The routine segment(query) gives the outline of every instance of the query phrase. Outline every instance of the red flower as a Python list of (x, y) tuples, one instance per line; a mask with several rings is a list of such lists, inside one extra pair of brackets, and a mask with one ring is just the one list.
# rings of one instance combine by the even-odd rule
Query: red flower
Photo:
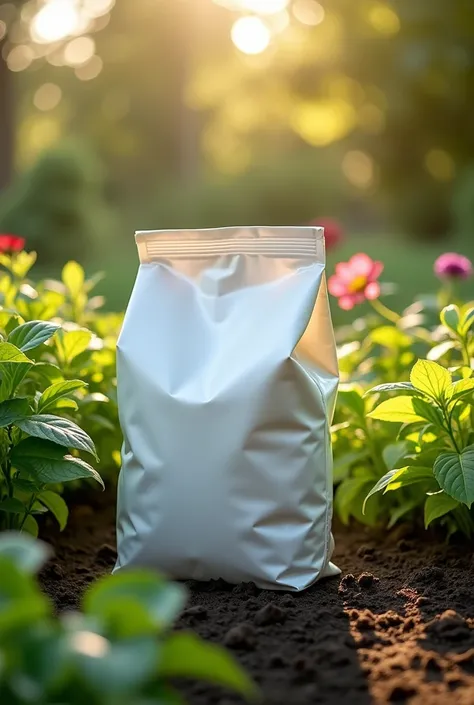
[(24, 249), (25, 245), (25, 239), (21, 237), (9, 234), (0, 234), (0, 253), (9, 253), (18, 252)]
[(323, 227), (324, 229), (325, 240), (327, 250), (332, 249), (341, 243), (344, 238), (344, 233), (341, 225), (337, 220), (329, 218), (322, 218), (313, 221), (309, 224), (315, 227)]
[(369, 256), (363, 253), (355, 254), (348, 262), (341, 262), (336, 265), (336, 273), (329, 278), (328, 283), (329, 292), (339, 299), (339, 307), (345, 310), (350, 310), (356, 305), (362, 303), (366, 300), (376, 300), (380, 294), (380, 287), (378, 279), (383, 270), (382, 262), (372, 260)]

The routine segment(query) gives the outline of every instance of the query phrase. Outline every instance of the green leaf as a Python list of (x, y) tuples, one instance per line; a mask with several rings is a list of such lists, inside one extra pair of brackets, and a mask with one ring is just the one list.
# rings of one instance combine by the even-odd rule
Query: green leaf
[(404, 502), (396, 508), (390, 512), (390, 519), (386, 529), (392, 529), (398, 521), (408, 513), (417, 507), (420, 503), (419, 499), (412, 499)]
[(443, 399), (445, 391), (450, 387), (452, 382), (450, 373), (443, 367), (435, 362), (427, 360), (419, 360), (412, 369), (410, 377), (411, 382), (418, 390), (439, 401)]
[(431, 403), (419, 398), (413, 398), (413, 407), (416, 413), (424, 418), (439, 429), (444, 429), (444, 421), (440, 409)]
[(46, 321), (38, 320), (40, 321), (31, 321), (23, 324), (14, 329), (8, 337), (8, 341), (24, 352), (37, 347), (51, 338), (60, 326), (57, 324)]
[(434, 520), (447, 514), (458, 506), (458, 502), (444, 492), (439, 492), (432, 495), (427, 498), (425, 503), (424, 514), (425, 528), (427, 528)]
[(366, 459), (369, 455), (367, 450), (350, 452), (349, 452), (335, 458), (333, 465), (333, 482), (337, 484), (348, 477), (351, 466)]
[(38, 500), (48, 508), (57, 520), (61, 531), (63, 531), (67, 523), (69, 512), (67, 505), (63, 498), (57, 493), (50, 491), (43, 491), (38, 496)]
[(8, 533), (2, 533), (0, 537), (0, 558), (8, 557), (12, 561), (19, 570), (30, 574), (34, 574), (38, 572), (51, 556), (52, 552), (51, 548), (46, 544), (41, 541), (36, 541), (27, 535), (10, 532)]
[(111, 703), (119, 701), (123, 703), (136, 702), (135, 695), (140, 692), (144, 685), (151, 680), (156, 670), (156, 665), (159, 655), (159, 647), (155, 638), (151, 637), (127, 640), (122, 642), (113, 643), (93, 631), (89, 631), (85, 629), (69, 634), (69, 643), (72, 650), (73, 665), (79, 672), (81, 678), (94, 694), (99, 693), (109, 697), (96, 698), (94, 702), (104, 702)]
[(405, 442), (401, 442), (390, 444), (385, 447), (382, 453), (383, 458), (386, 465), (389, 470), (394, 468), (395, 465), (405, 456), (408, 451), (410, 443), (403, 441)]
[(38, 403), (38, 412), (43, 413), (54, 408), (59, 400), (70, 396), (72, 392), (87, 386), (86, 383), (80, 380), (69, 380), (55, 383), (48, 387), (42, 394)]
[(36, 538), (38, 537), (39, 531), (39, 527), (37, 522), (32, 515), (28, 515), (23, 525), (22, 531)]
[(93, 441), (84, 430), (70, 420), (58, 416), (47, 414), (31, 415), (14, 423), (24, 432), (31, 436), (51, 441), (66, 448), (72, 448), (85, 451), (93, 455), (97, 458), (95, 447)]
[(8, 362), (13, 363), (27, 363), (34, 364), (21, 350), (19, 350), (16, 346), (9, 342), (0, 342), (0, 364)]
[(356, 505), (360, 502), (360, 508), (363, 504), (363, 499), (371, 487), (373, 480), (367, 477), (352, 477), (343, 481), (336, 490), (335, 499), (335, 506), (338, 514), (342, 522), (347, 525)]
[(407, 396), (399, 396), (384, 401), (368, 414), (370, 418), (383, 421), (403, 423), (412, 423), (424, 420), (424, 417), (416, 413), (414, 406), (414, 398)]
[(370, 337), (373, 343), (392, 349), (406, 348), (410, 346), (412, 341), (411, 337), (394, 326), (381, 326), (370, 332)]
[(457, 305), (449, 305), (444, 308), (441, 312), (440, 316), (442, 324), (449, 329), (456, 333), (458, 332), (459, 325), (460, 321), (460, 311)]
[(3, 512), (15, 514), (25, 514), (27, 510), (24, 504), (19, 499), (13, 498), (9, 498), (0, 502), (0, 512)]
[(405, 467), (392, 469), (383, 476), (378, 481), (372, 488), (365, 498), (363, 509), (365, 512), (365, 506), (369, 498), (373, 495), (382, 490), (387, 491), (389, 486), (396, 481), (401, 486), (412, 484), (423, 481), (427, 479), (433, 479), (433, 471), (429, 468), (424, 468), (407, 466)]
[(441, 487), (449, 495), (456, 500), (465, 504), (470, 507), (474, 499), (474, 446), (470, 446), (459, 453), (451, 452), (441, 454), (434, 463), (433, 472)]
[(16, 393), (17, 389), (28, 373), (33, 367), (34, 363), (14, 363), (6, 362), (1, 366), (2, 384), (2, 388), (1, 390), (2, 394), (5, 398), (12, 397)]
[(58, 331), (56, 338), (56, 343), (59, 359), (65, 363), (70, 364), (72, 360), (85, 351), (88, 347), (92, 338), (92, 333), (85, 329), (77, 329), (68, 331), (62, 330)]
[(51, 363), (39, 362), (35, 366), (35, 373), (39, 373), (44, 379), (49, 384), (56, 383), (64, 380), (63, 374), (61, 370), (58, 366)]
[(53, 442), (37, 438), (27, 438), (14, 447), (11, 454), (11, 459), (15, 468), (21, 472), (25, 472), (39, 482), (46, 484), (54, 484), (84, 478), (94, 479), (104, 487), (103, 481), (97, 471), (81, 459), (65, 454), (65, 448)]
[(159, 667), (161, 678), (189, 678), (203, 680), (232, 690), (251, 700), (255, 700), (259, 694), (255, 685), (243, 670), (226, 651), (219, 646), (203, 641), (195, 633), (183, 632), (171, 634), (163, 646)]
[(445, 395), (446, 400), (450, 401), (455, 401), (467, 395), (474, 393), (474, 377), (465, 379), (461, 379), (454, 383), (446, 390)]
[(4, 428), (15, 423), (17, 421), (25, 417), (29, 411), (29, 407), (27, 399), (21, 398), (9, 399), (0, 403), (0, 428)]
[(365, 393), (365, 396), (376, 393), (381, 393), (388, 392), (397, 391), (401, 394), (416, 394), (417, 391), (413, 385), (409, 382), (401, 382), (397, 383), (389, 383), (377, 385), (377, 386), (372, 388)]
[(188, 594), (183, 586), (168, 582), (160, 576), (146, 571), (126, 571), (117, 573), (100, 581), (87, 591), (84, 600), (84, 609), (86, 613), (99, 616), (105, 611), (108, 605), (112, 604), (115, 600), (127, 598), (146, 608), (158, 628), (165, 629), (171, 626), (182, 610)]
[(11, 262), (11, 270), (19, 280), (24, 279), (36, 261), (37, 256), (35, 252), (30, 252), (22, 251), (17, 253)]
[(360, 418), (365, 418), (365, 402), (363, 398), (362, 390), (355, 385), (341, 385), (338, 394), (338, 402), (345, 406), (357, 416)]
[(74, 261), (69, 261), (64, 267), (62, 271), (62, 280), (67, 288), (72, 299), (75, 300), (82, 291), (85, 283), (85, 274), (81, 265)]
[(385, 489), (385, 493), (422, 482), (430, 482), (436, 486), (436, 482), (432, 468), (428, 467), (410, 465), (399, 469), (391, 479)]

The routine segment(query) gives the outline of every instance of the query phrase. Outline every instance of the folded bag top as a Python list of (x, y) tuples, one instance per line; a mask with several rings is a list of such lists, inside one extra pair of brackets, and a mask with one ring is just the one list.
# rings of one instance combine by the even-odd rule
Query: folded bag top
[(155, 567), (174, 578), (204, 580), (221, 578), (232, 583), (252, 581), (262, 588), (301, 591), (324, 576), (339, 574), (331, 562), (332, 470), (330, 430), (338, 383), (337, 359), (326, 288), (323, 228), (238, 227), (202, 230), (136, 232), (136, 238), (141, 264), (118, 343), (118, 393), (120, 421), (124, 437), (119, 483), (117, 524), (118, 558), (115, 570), (137, 566)]

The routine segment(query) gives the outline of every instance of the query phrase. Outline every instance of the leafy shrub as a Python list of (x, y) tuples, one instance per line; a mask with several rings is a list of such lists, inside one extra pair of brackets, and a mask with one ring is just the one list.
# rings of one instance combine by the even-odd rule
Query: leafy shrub
[(57, 324), (39, 320), (18, 324), (18, 316), (7, 314), (0, 346), (0, 521), (0, 528), (19, 529), (38, 535), (38, 525), (33, 515), (50, 511), (55, 515), (62, 529), (66, 525), (68, 513), (66, 503), (54, 489), (58, 484), (81, 478), (92, 478), (103, 484), (99, 475), (89, 464), (79, 457), (78, 452), (84, 452), (97, 457), (93, 441), (76, 423), (56, 413), (72, 405), (71, 394), (85, 386), (81, 380), (59, 381), (41, 384), (38, 379), (48, 375), (49, 365), (35, 361), (34, 357), (57, 333), (59, 342), (64, 339)]
[[(341, 386), (333, 433), (335, 462), (334, 476), (336, 485), (335, 508), (343, 522), (348, 523), (351, 517), (369, 525), (386, 524), (390, 527), (407, 516), (416, 522), (423, 507), (425, 527), (439, 519), (450, 534), (458, 530), (469, 536), (474, 532), (474, 516), (470, 507), (474, 497), (474, 438), (473, 425), (474, 379), (472, 367), (474, 309), (472, 305), (446, 307), (441, 314), (441, 326), (433, 324), (433, 308), (431, 300), (424, 304), (420, 301), (412, 307), (393, 325), (381, 325), (380, 318), (370, 317), (358, 320), (350, 330), (340, 330), (340, 365), (343, 378), (353, 380)], [(355, 336), (356, 340), (346, 341), (345, 335)]]
[(66, 144), (44, 152), (30, 170), (21, 175), (5, 193), (0, 201), (0, 231), (14, 233), (26, 238), (29, 246), (34, 249), (47, 261), (61, 263), (70, 258), (81, 257), (90, 252), (98, 238), (103, 241), (112, 226), (111, 214), (103, 196), (103, 179), (100, 166), (84, 147), (72, 144)]
[(0, 277), (0, 302), (4, 308), (0, 312), (0, 326), (7, 325), (13, 315), (19, 323), (34, 320), (50, 320), (61, 327), (51, 344), (35, 352), (35, 359), (42, 364), (35, 368), (37, 384), (61, 384), (80, 379), (83, 383), (71, 392), (69, 399), (62, 399), (59, 403), (63, 415), (67, 417), (73, 414), (75, 419), (96, 442), (98, 454), (101, 460), (100, 468), (101, 474), (106, 475), (120, 464), (120, 451), (121, 438), (119, 426), (116, 393), (115, 344), (122, 319), (121, 315), (101, 312), (103, 298), (91, 295), (102, 275), (87, 279), (81, 266), (71, 261), (64, 267), (61, 281), (45, 280), (35, 284), (28, 277), (37, 255), (23, 252), (15, 255), (0, 255), (0, 263), (6, 271)]
[(182, 586), (166, 582), (162, 577), (145, 571), (121, 573), (98, 581), (84, 595), (82, 613), (54, 616), (52, 605), (39, 589), (34, 576), (48, 557), (48, 546), (22, 535), (4, 534), (0, 540), (0, 702), (15, 705), (43, 705), (47, 703), (105, 705), (178, 705), (183, 702), (178, 694), (169, 684), (170, 679), (181, 677), (203, 679), (236, 691), (249, 698), (255, 699), (256, 689), (250, 680), (226, 652), (216, 645), (207, 644), (194, 634), (181, 631), (173, 634), (170, 630), (186, 601), (186, 592)]

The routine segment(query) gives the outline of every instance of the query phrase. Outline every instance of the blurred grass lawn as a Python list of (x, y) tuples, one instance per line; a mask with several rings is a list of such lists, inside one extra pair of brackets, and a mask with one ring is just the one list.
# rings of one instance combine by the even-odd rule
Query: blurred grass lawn
[[(357, 252), (366, 252), (373, 258), (383, 261), (385, 268), (381, 281), (396, 284), (397, 292), (386, 297), (384, 302), (391, 308), (399, 310), (413, 302), (418, 295), (435, 293), (440, 285), (433, 272), (433, 265), (437, 256), (447, 250), (459, 251), (474, 260), (474, 242), (468, 240), (421, 244), (401, 238), (357, 235), (348, 237), (346, 242), (335, 251), (329, 253), (327, 266), (328, 276), (333, 273), (335, 265), (338, 261), (344, 261)], [(88, 275), (102, 270), (107, 276), (99, 285), (96, 292), (106, 296), (106, 309), (119, 311), (126, 307), (133, 285), (138, 266), (138, 260), (133, 235), (129, 240), (121, 243), (115, 251), (110, 247), (107, 253), (86, 265)], [(332, 308), (335, 325), (350, 322), (354, 317), (354, 312), (342, 312), (332, 299)], [(460, 284), (459, 294), (466, 299), (474, 299), (474, 286), (471, 280)], [(40, 267), (40, 275), (57, 276), (57, 271), (47, 271)], [(363, 314), (363, 308), (358, 306), (356, 316)]]

